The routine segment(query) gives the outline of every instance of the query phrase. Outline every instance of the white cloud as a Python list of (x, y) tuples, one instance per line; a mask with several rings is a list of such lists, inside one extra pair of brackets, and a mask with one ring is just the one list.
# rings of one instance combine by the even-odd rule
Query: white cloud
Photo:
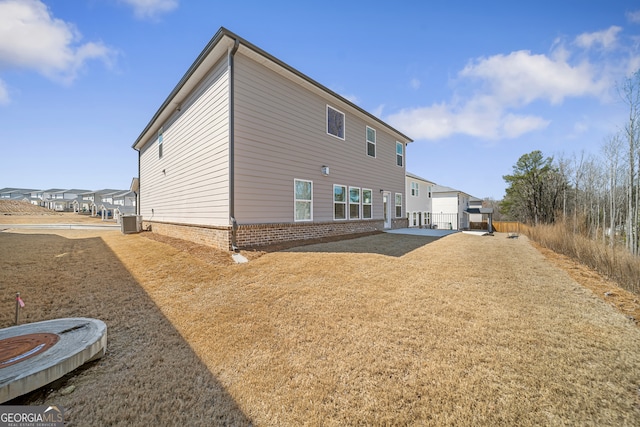
[(427, 107), (404, 110), (386, 117), (387, 121), (410, 136), (416, 139), (437, 140), (460, 134), (491, 140), (497, 140), (507, 138), (515, 138), (530, 132), (542, 129), (548, 126), (549, 121), (533, 115), (518, 115), (504, 112), (498, 105), (490, 106), (494, 102), (488, 98), (476, 98), (459, 107), (443, 103)]
[(122, 2), (132, 7), (134, 11), (135, 16), (141, 19), (155, 19), (159, 17), (159, 15), (170, 12), (177, 8), (179, 4), (179, 0), (119, 0)]
[(600, 44), (604, 49), (609, 49), (615, 46), (618, 38), (618, 33), (623, 29), (618, 26), (611, 26), (609, 29), (597, 32), (588, 33), (584, 33), (577, 36), (575, 41), (578, 46), (588, 49)]
[(412, 78), (410, 82), (410, 87), (414, 89), (419, 89), (421, 86), (421, 82), (419, 79), (415, 78)]
[(565, 97), (590, 95), (597, 96), (607, 89), (607, 82), (597, 80), (589, 63), (585, 62), (572, 66), (564, 58), (564, 53), (558, 55), (559, 59), (551, 58), (547, 56), (532, 54), (527, 51), (517, 51), (507, 55), (497, 55), (487, 58), (482, 58), (466, 66), (459, 75), (463, 77), (479, 79), (487, 91), (500, 100), (503, 105), (516, 106), (526, 105), (534, 101), (541, 99), (547, 100), (553, 104), (561, 103)]
[(10, 103), (10, 99), (9, 95), (8, 90), (5, 84), (1, 79), (0, 82), (0, 105), (6, 105)]
[[(616, 46), (620, 28), (614, 26), (604, 31), (582, 34), (576, 38), (574, 44), (567, 45), (561, 40), (556, 41), (548, 54), (537, 54), (524, 50), (473, 59), (458, 73), (451, 101), (399, 111), (386, 117), (387, 121), (416, 139), (436, 140), (459, 134), (490, 140), (510, 139), (548, 127), (551, 120), (531, 111), (542, 103), (558, 105), (568, 98), (590, 97), (605, 101), (609, 99), (612, 83), (632, 65), (640, 61), (638, 55), (631, 54), (622, 60), (620, 55), (614, 56), (612, 47)], [(592, 47), (604, 47), (593, 52)]]
[(636, 11), (628, 12), (626, 14), (627, 19), (631, 22), (634, 23), (640, 23), (640, 10)]
[(455, 116), (447, 105), (441, 104), (428, 107), (423, 107), (408, 109), (404, 109), (396, 113), (386, 117), (386, 121), (413, 138), (420, 139), (439, 139), (448, 137), (456, 131), (456, 127), (453, 122)]
[(355, 104), (359, 103), (359, 99), (357, 95), (351, 94), (340, 94), (340, 96)]
[(45, 4), (38, 0), (5, 0), (0, 3), (0, 65), (4, 66), (34, 70), (54, 80), (65, 83), (70, 83), (76, 78), (78, 73), (87, 61), (91, 59), (100, 59), (109, 65), (114, 52), (101, 42), (92, 42), (80, 44), (81, 35), (73, 25), (62, 20), (53, 17)]
[(536, 116), (530, 116), (517, 115), (509, 113), (502, 117), (502, 122), (500, 127), (502, 136), (506, 138), (516, 138), (527, 133), (540, 130), (545, 128), (549, 125), (550, 121)]
[(375, 117), (382, 118), (385, 105), (383, 104), (380, 105), (371, 111), (371, 112)]

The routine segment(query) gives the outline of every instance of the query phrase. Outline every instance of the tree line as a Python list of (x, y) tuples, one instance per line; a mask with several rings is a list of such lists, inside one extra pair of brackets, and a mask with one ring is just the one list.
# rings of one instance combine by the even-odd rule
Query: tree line
[(513, 173), (503, 177), (507, 185), (506, 194), (500, 205), (500, 211), (505, 217), (533, 225), (554, 223), (561, 220), (570, 222), (575, 232), (581, 233), (595, 239), (601, 239), (613, 247), (618, 242), (623, 243), (632, 254), (639, 255), (640, 216), (640, 70), (617, 86), (618, 94), (628, 109), (628, 116), (621, 130), (604, 141), (598, 155), (574, 154), (571, 158), (561, 157), (547, 157), (539, 150), (521, 156), (513, 168)]

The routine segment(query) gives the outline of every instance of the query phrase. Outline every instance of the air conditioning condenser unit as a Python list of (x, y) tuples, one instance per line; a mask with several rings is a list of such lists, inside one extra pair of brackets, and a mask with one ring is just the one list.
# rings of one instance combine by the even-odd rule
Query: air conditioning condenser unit
[(123, 234), (128, 234), (141, 232), (142, 228), (142, 217), (139, 215), (126, 215), (121, 217), (121, 230)]

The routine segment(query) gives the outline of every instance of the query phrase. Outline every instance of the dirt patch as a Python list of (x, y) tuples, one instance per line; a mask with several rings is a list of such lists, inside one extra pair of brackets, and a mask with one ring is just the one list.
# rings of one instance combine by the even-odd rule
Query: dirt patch
[(8, 229), (10, 225), (21, 224), (40, 224), (44, 223), (49, 224), (114, 224), (116, 220), (102, 220), (99, 216), (93, 217), (86, 214), (82, 214), (66, 212), (56, 212), (52, 210), (30, 204), (26, 202), (21, 202), (5, 200), (0, 200), (0, 229)]
[(31, 203), (23, 201), (5, 200), (0, 199), (0, 215), (8, 216), (13, 215), (22, 215), (20, 216), (29, 215), (27, 216), (39, 215), (54, 216), (59, 215), (59, 213), (49, 209), (31, 204)]
[[(171, 239), (149, 239), (150, 234), (123, 235), (117, 231), (24, 230), (0, 233), (0, 308), (0, 327), (11, 325), (15, 292), (19, 291), (27, 304), (22, 317), (28, 322), (64, 316), (100, 317), (109, 327), (109, 349), (103, 359), (37, 394), (25, 396), (21, 401), (35, 404), (54, 403), (69, 408), (69, 425), (364, 425), (639, 425), (640, 329), (635, 324), (536, 250), (525, 237), (508, 240), (505, 235), (486, 237), (457, 234), (433, 241), (386, 234), (258, 254), (249, 264), (231, 264), (227, 254)], [(76, 392), (62, 396), (62, 388), (75, 384)]]

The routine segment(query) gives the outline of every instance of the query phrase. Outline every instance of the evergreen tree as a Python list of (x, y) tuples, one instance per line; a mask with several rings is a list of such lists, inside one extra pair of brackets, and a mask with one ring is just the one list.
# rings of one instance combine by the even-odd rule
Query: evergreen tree
[(564, 176), (553, 163), (553, 157), (545, 158), (541, 151), (537, 150), (521, 156), (513, 168), (513, 174), (502, 176), (508, 185), (501, 208), (503, 212), (511, 218), (522, 222), (534, 224), (543, 223), (551, 223), (555, 221), (557, 213), (562, 207), (562, 197), (567, 187), (567, 182)]

